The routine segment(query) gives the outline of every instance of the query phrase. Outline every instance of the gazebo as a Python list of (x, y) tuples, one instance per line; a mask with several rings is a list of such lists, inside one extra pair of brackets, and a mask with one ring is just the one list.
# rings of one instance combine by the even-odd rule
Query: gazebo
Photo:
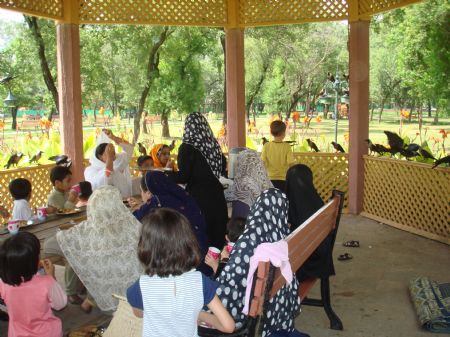
[[(381, 172), (378, 165), (389, 165), (382, 161), (364, 166), (367, 153), (367, 145), (364, 140), (368, 138), (369, 126), (369, 23), (372, 15), (417, 2), (417, 0), (208, 0), (0, 0), (0, 7), (6, 9), (57, 21), (57, 53), (59, 100), (63, 151), (73, 159), (75, 179), (83, 177), (83, 151), (81, 97), (79, 24), (121, 24), (224, 27), (226, 35), (226, 78), (228, 134), (229, 148), (246, 145), (244, 57), (244, 35), (246, 27), (293, 24), (328, 21), (348, 20), (349, 78), (350, 92), (348, 178), (348, 211), (353, 214), (359, 214), (364, 210), (378, 208), (379, 204), (368, 199), (377, 195), (381, 199), (387, 190), (380, 191), (375, 176)], [(438, 206), (429, 206), (439, 210), (439, 234), (433, 236), (449, 244), (448, 203), (444, 199)], [(443, 181), (443, 189), (448, 186), (447, 173), (442, 168), (436, 181)], [(416, 213), (411, 216), (425, 222), (426, 215)], [(374, 173), (370, 180), (364, 178), (365, 171)], [(391, 211), (387, 202), (383, 211), (387, 214)], [(362, 207), (366, 199), (373, 203)], [(418, 225), (416, 232), (425, 230)], [(425, 166), (416, 165), (425, 171)]]

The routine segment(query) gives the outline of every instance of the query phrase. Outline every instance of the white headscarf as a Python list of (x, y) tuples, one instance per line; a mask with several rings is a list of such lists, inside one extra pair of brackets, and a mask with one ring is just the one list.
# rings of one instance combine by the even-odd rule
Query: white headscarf
[(238, 153), (234, 178), (234, 184), (229, 188), (234, 200), (238, 200), (246, 204), (251, 208), (255, 201), (262, 192), (273, 187), (259, 154), (253, 150), (248, 149)]
[[(94, 151), (90, 159), (90, 165), (85, 170), (85, 179), (91, 183), (93, 190), (105, 185), (111, 185), (116, 187), (120, 190), (122, 197), (128, 197), (132, 195), (132, 182), (131, 173), (129, 167), (129, 163), (133, 150), (133, 146), (130, 144), (120, 144), (124, 151), (124, 152), (116, 154), (116, 158), (113, 163), (113, 173), (108, 178), (105, 173), (106, 164), (97, 158)], [(111, 141), (102, 131), (102, 133), (97, 140), (97, 146), (103, 143), (111, 143)]]
[(216, 178), (220, 178), (222, 171), (222, 151), (219, 144), (214, 136), (209, 124), (205, 117), (200, 112), (193, 112), (186, 117), (183, 138), (183, 142), (193, 146), (202, 153)]
[(113, 293), (125, 296), (127, 288), (144, 272), (136, 254), (141, 224), (123, 204), (119, 190), (112, 186), (104, 186), (97, 189), (89, 199), (87, 207), (87, 220), (82, 222), (68, 230), (57, 233), (57, 240), (67, 260), (94, 299), (101, 310), (115, 310), (118, 303), (116, 299), (111, 298)]

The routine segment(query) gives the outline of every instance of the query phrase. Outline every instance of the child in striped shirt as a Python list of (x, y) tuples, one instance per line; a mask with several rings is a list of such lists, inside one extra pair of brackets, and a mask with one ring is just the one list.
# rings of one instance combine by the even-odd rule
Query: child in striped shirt
[[(223, 332), (233, 332), (235, 325), (233, 319), (224, 307), (216, 294), (217, 284), (194, 268), (200, 263), (200, 255), (197, 241), (186, 218), (177, 211), (165, 208), (160, 208), (143, 218), (140, 240), (138, 246), (138, 256), (145, 269), (146, 274), (141, 276), (127, 291), (127, 298), (136, 316), (144, 318), (143, 325), (143, 337), (150, 337), (170, 336), (175, 337), (197, 337), (197, 321), (203, 322)], [(201, 311), (205, 304), (212, 313)]]

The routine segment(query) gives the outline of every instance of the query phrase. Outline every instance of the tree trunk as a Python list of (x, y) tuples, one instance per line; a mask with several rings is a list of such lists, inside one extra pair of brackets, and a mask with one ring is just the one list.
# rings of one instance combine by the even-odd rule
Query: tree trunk
[(224, 84), (223, 103), (223, 116), (222, 120), (224, 125), (228, 124), (227, 123), (227, 92), (226, 88), (227, 84), (226, 77), (226, 50), (225, 35), (221, 35), (220, 40), (222, 46), (224, 58)]
[(375, 108), (375, 105), (372, 100), (371, 107), (370, 121), (373, 121), (374, 112)]
[(433, 124), (436, 125), (439, 123), (439, 113), (440, 109), (438, 105), (436, 108), (436, 109), (433, 121)]
[(162, 133), (162, 137), (165, 138), (169, 138), (170, 136), (170, 132), (169, 128), (168, 117), (169, 113), (166, 111), (164, 111), (161, 116)]
[(412, 114), (415, 108), (415, 103), (417, 102), (413, 101), (413, 104), (411, 106), (409, 115), (408, 120), (410, 122), (411, 122)]
[(247, 122), (249, 125), (250, 121), (250, 110), (254, 102), (255, 97), (258, 95), (261, 89), (265, 79), (269, 67), (269, 63), (267, 60), (267, 62), (263, 64), (263, 68), (257, 83), (254, 91), (249, 94), (247, 103), (246, 104)]
[(380, 105), (381, 105), (379, 112), (378, 123), (381, 123), (382, 115), (384, 109), (385, 99), (384, 97), (381, 101)]
[[(45, 53), (45, 46), (36, 17), (32, 17), (24, 15), (25, 21), (26, 21), (38, 48), (38, 55), (43, 76), (44, 81), (46, 85), (52, 96), (56, 110), (59, 111), (59, 98), (58, 93), (53, 76), (52, 76), (47, 59)], [(48, 119), (51, 120), (52, 116), (51, 114)]]
[(432, 113), (431, 108), (432, 110), (431, 100), (429, 100), (427, 101), (427, 105), (428, 117), (430, 118), (432, 117)]
[(148, 130), (147, 126), (146, 117), (148, 116), (148, 112), (146, 110), (144, 113), (144, 117), (142, 122), (142, 126), (143, 132), (144, 134), (148, 134)]
[(12, 109), (11, 107), (12, 123), (12, 130), (16, 130), (17, 128), (17, 117), (18, 107), (13, 107)]
[(55, 107), (53, 106), (52, 106), (47, 116), (47, 118), (50, 122), (52, 119), (52, 117), (55, 111)]
[(172, 33), (174, 31), (169, 31), (169, 27), (164, 27), (163, 31), (160, 34), (156, 43), (154, 43), (150, 49), (148, 61), (147, 65), (146, 78), (146, 82), (142, 91), (140, 99), (138, 105), (138, 109), (135, 116), (134, 121), (134, 132), (133, 143), (136, 143), (139, 137), (140, 133), (140, 122), (145, 105), (145, 103), (154, 79), (159, 75), (159, 71), (158, 67), (159, 63), (159, 54), (158, 50)]

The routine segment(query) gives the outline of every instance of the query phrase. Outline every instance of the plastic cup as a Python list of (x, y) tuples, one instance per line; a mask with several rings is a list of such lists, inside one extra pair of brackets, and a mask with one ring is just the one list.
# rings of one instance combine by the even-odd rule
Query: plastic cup
[(39, 220), (45, 220), (47, 217), (47, 208), (45, 207), (41, 207), (37, 208), (37, 216)]
[(17, 234), (19, 231), (19, 225), (20, 221), (18, 220), (9, 220), (8, 223), (7, 227), (10, 234), (13, 235)]
[(79, 184), (72, 186), (71, 190), (77, 194), (78, 196), (81, 192), (81, 189)]
[(208, 255), (212, 257), (213, 259), (218, 260), (220, 255), (220, 250), (218, 248), (214, 247), (209, 247), (208, 250)]
[(232, 254), (231, 253), (234, 247), (234, 242), (228, 242), (226, 248), (226, 249), (228, 253), (228, 254)]

